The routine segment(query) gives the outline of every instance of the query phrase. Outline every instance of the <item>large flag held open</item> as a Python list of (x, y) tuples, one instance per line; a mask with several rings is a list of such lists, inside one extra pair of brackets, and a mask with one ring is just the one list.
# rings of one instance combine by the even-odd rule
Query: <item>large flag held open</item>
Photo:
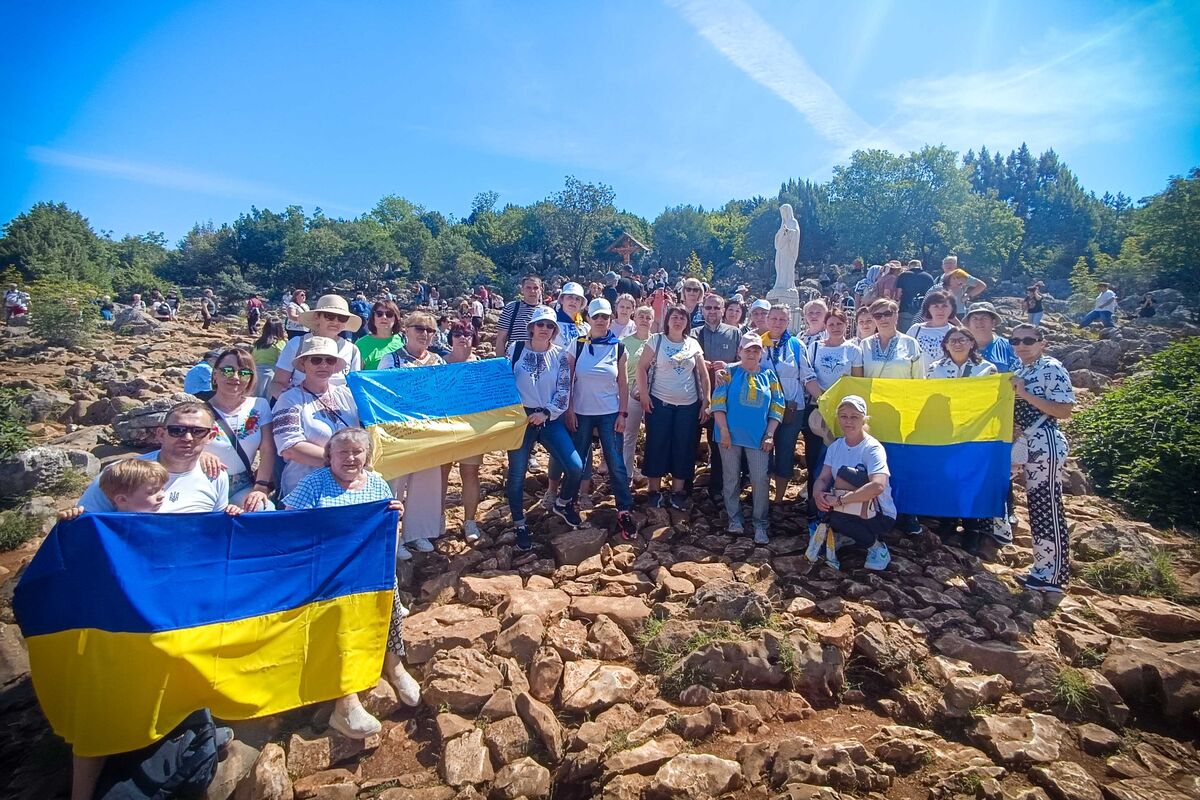
[(838, 402), (847, 395), (860, 395), (867, 401), (870, 434), (883, 444), (887, 453), (893, 499), (900, 513), (942, 517), (983, 518), (1004, 516), (1010, 475), (1014, 395), (1008, 374), (970, 378), (914, 380), (842, 377), (819, 400), (821, 414), (835, 435), (842, 435), (835, 416)]
[(138, 750), (168, 733), (192, 711), (205, 707), (223, 719), (249, 719), (369, 689), (380, 676), (392, 603), (397, 513), (382, 502), (322, 510), (247, 514), (88, 514), (58, 525), (45, 540), (17, 585), (12, 605), (28, 645), (34, 689), (52, 728), (86, 757)]
[(375, 448), (373, 469), (388, 479), (489, 452), (515, 449), (522, 444), (527, 422), (508, 359), (495, 358), (472, 362), (404, 369), (351, 372), (347, 379), (363, 425), (371, 434)]

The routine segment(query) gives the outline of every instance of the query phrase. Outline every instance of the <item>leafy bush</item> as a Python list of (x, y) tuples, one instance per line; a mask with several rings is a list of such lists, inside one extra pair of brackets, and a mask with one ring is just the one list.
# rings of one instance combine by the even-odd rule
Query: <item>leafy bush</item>
[(29, 448), (31, 441), (26, 425), (30, 418), (28, 410), (22, 403), (20, 393), (12, 389), (0, 389), (0, 459)]
[(68, 281), (40, 281), (31, 288), (31, 332), (49, 345), (75, 349), (90, 346), (99, 320), (99, 309), (93, 301), (101, 293), (91, 284)]
[(26, 541), (37, 536), (42, 533), (42, 518), (36, 515), (15, 511), (0, 514), (0, 552), (4, 552), (14, 549)]
[(1129, 594), (1141, 596), (1154, 596), (1172, 599), (1178, 597), (1182, 592), (1170, 552), (1156, 549), (1147, 563), (1124, 555), (1119, 555), (1086, 564), (1079, 570), (1081, 578), (1096, 589), (1113, 594)]
[(1069, 434), (1076, 451), (1101, 493), (1110, 495), (1151, 520), (1195, 524), (1200, 520), (1200, 338), (1195, 337), (1176, 342), (1147, 360), (1144, 370), (1130, 377), (1092, 405), (1076, 414), (1069, 427)]

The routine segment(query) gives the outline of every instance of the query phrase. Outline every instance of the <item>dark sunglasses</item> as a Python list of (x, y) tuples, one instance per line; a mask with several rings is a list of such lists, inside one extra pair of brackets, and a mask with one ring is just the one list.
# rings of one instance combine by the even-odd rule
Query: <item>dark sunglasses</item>
[(460, 330), (458, 331), (453, 331), (452, 336), (456, 338), (473, 338), (473, 333), (470, 331)]
[(341, 359), (336, 356), (321, 356), (306, 356), (307, 361), (310, 365), (319, 366), (326, 365), (335, 366)]
[(337, 313), (321, 311), (322, 312), (317, 312), (316, 316), (329, 321), (346, 322), (348, 318)]
[(590, 319), (611, 319), (611, 315), (603, 313), (599, 313), (591, 315)]
[(246, 368), (237, 368), (229, 366), (219, 367), (220, 374), (227, 378), (232, 377), (236, 374), (239, 378), (248, 378), (254, 374), (253, 370)]
[(171, 438), (180, 439), (190, 434), (192, 438), (197, 439), (207, 438), (211, 433), (211, 428), (194, 426), (178, 425), (166, 425), (165, 429), (167, 433)]
[(435, 329), (423, 326), (415, 325), (410, 327), (411, 329), (417, 332), (428, 334), (432, 334), (437, 333)]
[(1019, 345), (1030, 346), (1042, 341), (1042, 339), (1037, 337), (1014, 337), (1010, 339), (1011, 344), (1015, 346)]
[(555, 323), (543, 320), (532, 323), (532, 327), (537, 328), (554, 328), (556, 327)]
[(686, 292), (699, 292), (703, 290), (699, 288), (695, 288), (685, 287), (684, 290)]
[(706, 306), (705, 305), (704, 310), (711, 310), (718, 311), (723, 310), (721, 306)]
[(374, 316), (379, 317), (390, 318), (394, 318), (395, 314), (390, 311), (382, 309), (374, 311)]
[(877, 320), (891, 318), (896, 314), (893, 310), (886, 310), (888, 311), (874, 312), (871, 313), (871, 317)]

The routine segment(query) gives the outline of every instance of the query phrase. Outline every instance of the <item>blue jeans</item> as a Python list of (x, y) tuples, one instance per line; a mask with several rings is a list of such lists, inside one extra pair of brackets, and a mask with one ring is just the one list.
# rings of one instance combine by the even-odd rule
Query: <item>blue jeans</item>
[(699, 428), (700, 401), (687, 405), (672, 405), (652, 396), (652, 412), (645, 417), (646, 437), (643, 472), (648, 477), (662, 477), (669, 473), (673, 479), (688, 482), (694, 477), (697, 439)]
[(577, 454), (581, 461), (586, 456), (590, 456), (591, 441), (593, 429), (597, 431), (601, 447), (609, 473), (609, 481), (613, 489), (618, 510), (627, 511), (633, 509), (633, 500), (622, 452), (623, 436), (615, 432), (615, 424), (619, 414), (615, 413), (600, 415), (576, 415), (578, 424), (575, 432), (571, 434)]
[(805, 423), (804, 407), (800, 406), (795, 412), (790, 422), (781, 422), (776, 429), (774, 435), (775, 445), (769, 459), (769, 471), (771, 475), (789, 480), (794, 477), (796, 445)]
[(582, 463), (561, 417), (539, 426), (528, 425), (521, 448), (508, 451), (508, 468), (506, 484), (506, 492), (511, 514), (515, 523), (523, 522), (525, 516), (523, 506), (524, 484), (534, 443), (540, 442), (560, 464), (564, 465), (566, 473), (560, 499), (571, 502), (577, 497), (582, 471)]
[(1109, 328), (1113, 327), (1113, 312), (1107, 311), (1093, 310), (1084, 316), (1080, 324), (1083, 327), (1087, 327), (1093, 322), (1099, 320), (1105, 328)]

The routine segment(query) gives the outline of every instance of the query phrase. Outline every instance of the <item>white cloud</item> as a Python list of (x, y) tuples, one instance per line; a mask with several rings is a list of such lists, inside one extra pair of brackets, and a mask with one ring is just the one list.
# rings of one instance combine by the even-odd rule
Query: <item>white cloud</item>
[(800, 112), (818, 134), (846, 153), (861, 147), (887, 146), (885, 139), (871, 129), (841, 98), (826, 81), (816, 74), (797, 50), (742, 0), (667, 0), (706, 40), (742, 72)]

